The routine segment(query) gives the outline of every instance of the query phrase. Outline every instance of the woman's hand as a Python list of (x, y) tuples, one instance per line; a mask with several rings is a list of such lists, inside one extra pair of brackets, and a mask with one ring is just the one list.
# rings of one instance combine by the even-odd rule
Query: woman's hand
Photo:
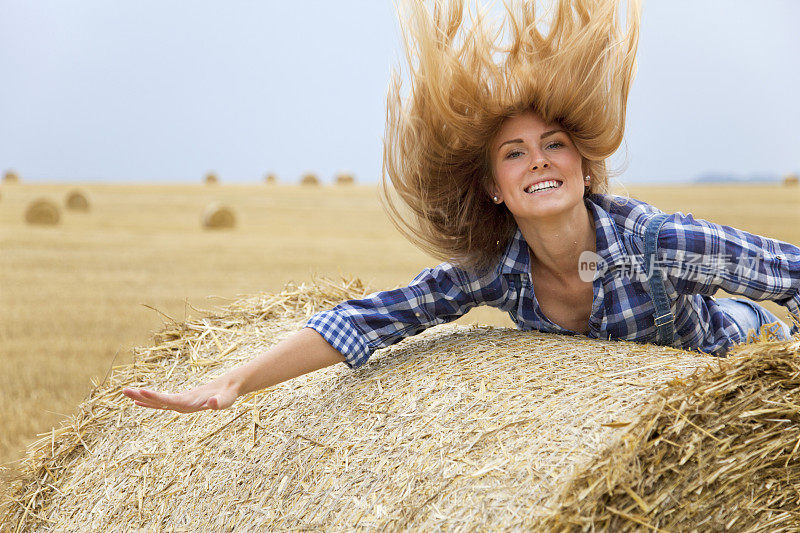
[(234, 388), (218, 380), (209, 383), (181, 393), (162, 393), (145, 389), (138, 389), (126, 388), (122, 390), (123, 394), (132, 399), (137, 406), (166, 410), (171, 410), (183, 413), (189, 413), (209, 409), (214, 410), (225, 409), (231, 406), (239, 395)]
[(313, 329), (304, 328), (298, 332), (240, 367), (235, 368), (207, 384), (179, 393), (161, 393), (141, 388), (123, 388), (122, 393), (133, 400), (136, 405), (143, 407), (189, 413), (205, 410), (216, 410), (229, 408), (240, 395), (266, 388), (309, 372), (323, 368), (346, 360), (341, 354), (329, 345), (325, 339)]

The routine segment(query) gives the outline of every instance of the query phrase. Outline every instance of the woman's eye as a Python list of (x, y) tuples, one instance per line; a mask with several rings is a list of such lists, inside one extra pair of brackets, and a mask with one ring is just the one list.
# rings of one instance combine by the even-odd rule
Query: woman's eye
[(547, 149), (555, 149), (563, 147), (564, 145), (562, 142), (558, 141), (554, 141), (546, 146)]
[(517, 150), (513, 150), (506, 154), (506, 159), (511, 159), (519, 157), (522, 153), (521, 151)]

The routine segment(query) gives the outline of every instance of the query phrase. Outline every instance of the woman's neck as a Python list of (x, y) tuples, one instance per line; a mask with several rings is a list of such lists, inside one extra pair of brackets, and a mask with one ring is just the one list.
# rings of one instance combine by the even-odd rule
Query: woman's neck
[(545, 269), (549, 274), (562, 281), (566, 282), (578, 276), (579, 255), (586, 250), (596, 252), (596, 234), (593, 217), (585, 205), (580, 203), (570, 212), (546, 219), (528, 220), (516, 220), (519, 228), (531, 251), (531, 266), (537, 269)]

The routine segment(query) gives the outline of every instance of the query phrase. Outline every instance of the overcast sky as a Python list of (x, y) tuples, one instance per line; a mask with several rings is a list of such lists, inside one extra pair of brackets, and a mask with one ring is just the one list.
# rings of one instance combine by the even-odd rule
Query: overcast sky
[[(256, 182), (272, 171), (283, 181), (296, 181), (302, 172), (314, 171), (327, 181), (338, 171), (352, 171), (360, 181), (377, 181), (380, 176), (385, 94), (391, 70), (402, 55), (394, 9), (389, 0), (338, 1), (140, 0), (125, 3), (102, 0), (0, 0), (0, 170), (15, 169), (25, 181), (138, 181), (198, 182), (207, 171), (216, 171), (223, 182)], [(645, 3), (639, 51), (639, 71), (631, 92), (624, 158), (628, 165), (620, 179), (626, 183), (654, 181), (687, 181), (710, 171), (741, 176), (800, 172), (800, 31), (800, 0), (651, 0)]]

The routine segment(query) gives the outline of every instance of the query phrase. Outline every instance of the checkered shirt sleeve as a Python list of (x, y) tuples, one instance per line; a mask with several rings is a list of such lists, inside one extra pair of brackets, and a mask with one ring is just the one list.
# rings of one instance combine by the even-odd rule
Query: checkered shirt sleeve
[[(715, 224), (705, 220), (695, 219), (689, 214), (676, 213), (670, 216), (664, 224), (659, 235), (660, 266), (667, 274), (667, 280), (678, 294), (695, 294), (712, 295), (719, 289), (755, 300), (771, 300), (786, 307), (794, 316), (800, 316), (800, 249), (792, 244), (742, 231), (728, 226)], [(792, 332), (797, 334), (798, 328), (794, 324)]]
[(345, 356), (347, 365), (354, 368), (364, 363), (372, 351), (361, 333), (345, 315), (335, 310), (319, 312), (310, 318), (305, 327), (311, 328), (318, 332), (331, 346)]
[(345, 356), (346, 362), (351, 368), (363, 365), (374, 351), (421, 332), (431, 326), (455, 320), (477, 305), (486, 303), (496, 305), (509, 296), (509, 291), (500, 287), (497, 274), (489, 274), (483, 280), (447, 262), (432, 268), (424, 269), (408, 286), (372, 294), (360, 300), (352, 300), (341, 303), (331, 310), (317, 313), (305, 325), (315, 330), (333, 347)]

